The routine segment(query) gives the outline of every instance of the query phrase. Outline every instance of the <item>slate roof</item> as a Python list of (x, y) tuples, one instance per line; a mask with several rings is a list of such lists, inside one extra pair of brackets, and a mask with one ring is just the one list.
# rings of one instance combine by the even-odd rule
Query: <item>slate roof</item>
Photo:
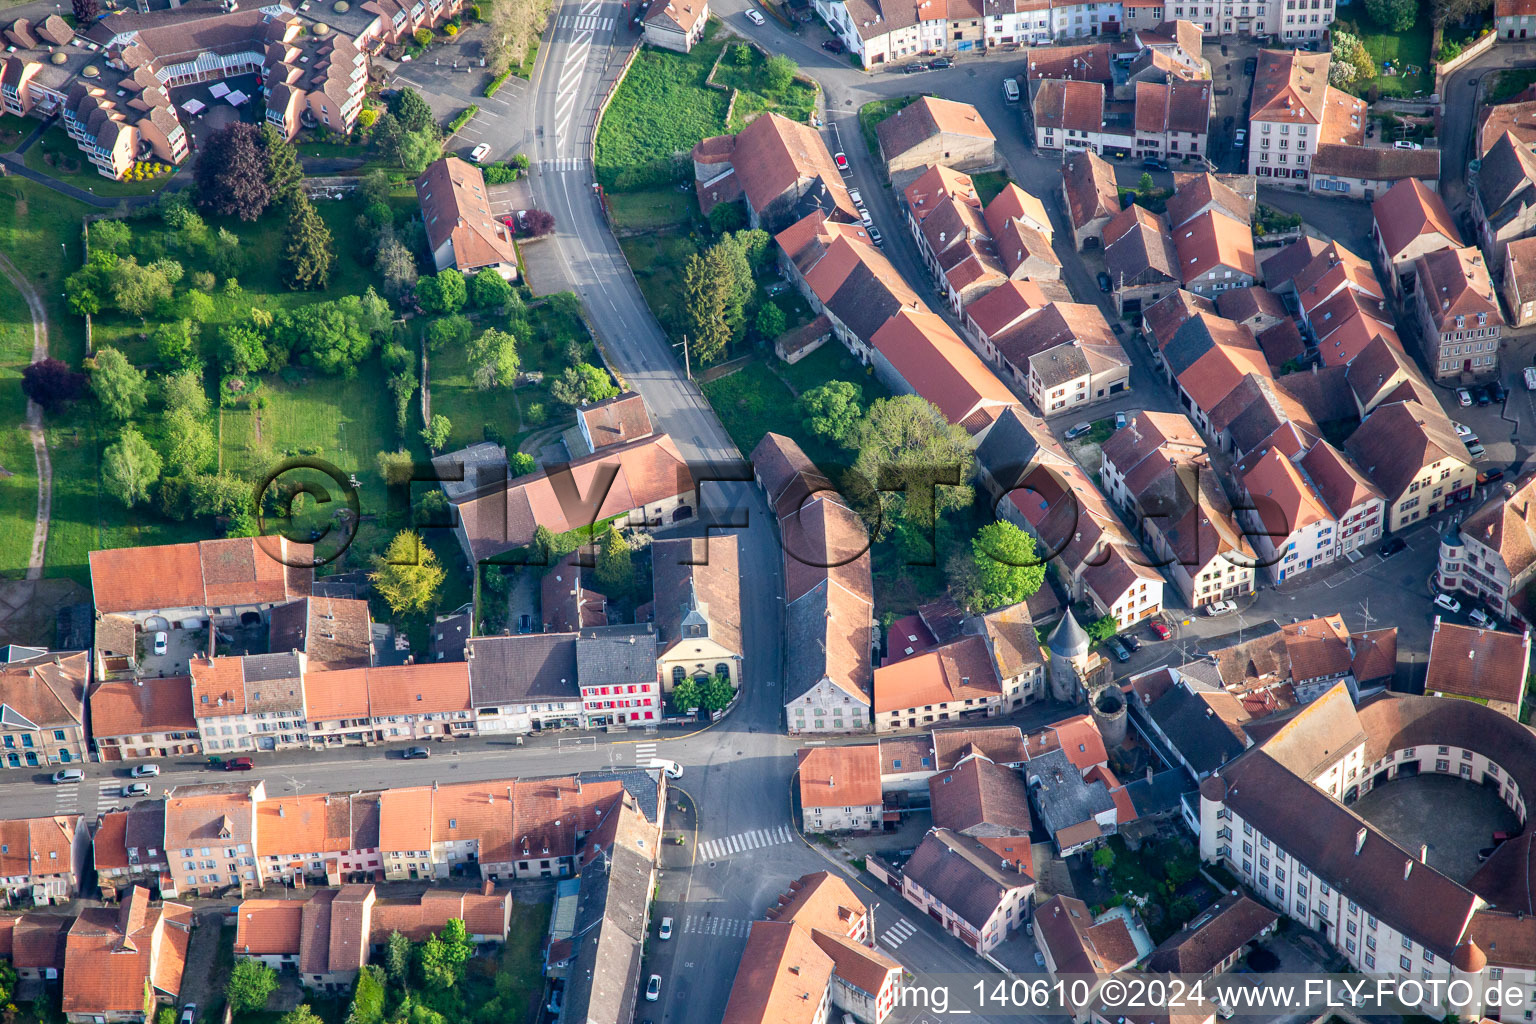
[(1025, 872), (999, 867), (996, 856), (976, 839), (956, 834), (944, 828), (934, 828), (925, 836), (903, 868), (903, 877), (914, 882), (979, 932), (983, 929), (1009, 891), (1016, 888), (1033, 885), (1034, 880)]
[(559, 700), (579, 700), (576, 658), (577, 635), (573, 633), (475, 637), (466, 642), (471, 701), (475, 707)]

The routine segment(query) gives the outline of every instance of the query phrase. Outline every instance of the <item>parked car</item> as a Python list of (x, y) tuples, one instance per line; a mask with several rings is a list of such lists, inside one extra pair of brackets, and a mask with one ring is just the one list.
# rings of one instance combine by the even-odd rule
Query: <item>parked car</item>
[(402, 759), (410, 760), (413, 759), (425, 759), (430, 757), (430, 750), (424, 746), (413, 746), (402, 750), (401, 755)]
[(1124, 411), (1118, 411), (1114, 414), (1115, 420), (1115, 426), (1117, 430), (1124, 428), (1127, 424), (1127, 418)]
[(833, 155), (835, 163), (840, 172), (846, 175), (850, 170), (850, 165), (846, 153), (839, 152)]
[(673, 920), (671, 917), (663, 917), (660, 924), (659, 935), (659, 940), (669, 940), (672, 934)]
[(1471, 428), (1464, 424), (1453, 422), (1453, 427), (1458, 437), (1464, 441), (1476, 439), (1476, 435)]
[(1157, 639), (1165, 641), (1171, 638), (1171, 631), (1167, 625), (1159, 621), (1153, 621), (1149, 623), (1149, 628)]
[(1514, 834), (1502, 831), (1497, 831), (1492, 834), (1492, 843), (1497, 844), (1507, 841), (1512, 838)]
[(134, 782), (123, 786), (121, 791), (121, 795), (126, 798), (130, 798), (150, 795), (151, 789), (149, 783), (139, 782)]
[(1491, 403), (1492, 399), (1491, 393), (1487, 387), (1482, 385), (1478, 385), (1473, 390), (1473, 396), (1476, 403), (1479, 407), (1487, 406)]
[(1013, 78), (1008, 78), (1003, 80), (1003, 92), (1005, 97), (1005, 101), (1009, 103), (1017, 103), (1020, 99), (1020, 90), (1016, 80)]
[(1101, 271), (1097, 273), (1097, 283), (1102, 293), (1109, 293), (1114, 285), (1111, 277), (1106, 271)]
[(1142, 641), (1133, 634), (1121, 634), (1119, 638), (1122, 643), (1133, 652), (1139, 651), (1142, 645)]
[(667, 759), (654, 758), (649, 761), (648, 767), (664, 771), (669, 779), (675, 780), (683, 778), (683, 768), (675, 761)]
[(928, 63), (930, 70), (938, 70), (953, 68), (953, 62), (950, 58), (944, 57), (940, 57)]
[(859, 212), (863, 225), (867, 228), (872, 227), (872, 216), (866, 207), (859, 207)]
[(1390, 537), (1384, 541), (1379, 551), (1382, 557), (1390, 557), (1402, 551), (1406, 548), (1406, 542), (1399, 537)]
[(1130, 659), (1130, 652), (1120, 641), (1118, 637), (1111, 637), (1105, 642), (1105, 646), (1112, 652), (1117, 661), (1125, 662)]
[(1092, 423), (1084, 421), (1076, 424), (1064, 432), (1064, 438), (1067, 440), (1072, 440), (1085, 435), (1092, 431), (1093, 427)]
[(745, 13), (746, 18), (753, 24), (760, 27), (765, 25), (765, 20), (761, 13), (754, 9), (749, 8)]
[(1238, 128), (1234, 134), (1233, 144), (1235, 149), (1241, 149), (1245, 146), (1247, 133), (1246, 128)]
[(823, 42), (821, 47), (832, 53), (839, 54), (845, 52), (846, 47), (840, 38), (834, 37)]
[(1526, 389), (1529, 391), (1536, 391), (1536, 367), (1528, 366), (1523, 369), (1523, 377)]
[(82, 783), (84, 776), (83, 770), (78, 768), (68, 768), (57, 771), (51, 778), (53, 784), (73, 784)]
[(1473, 440), (1465, 443), (1469, 453), (1473, 459), (1480, 459), (1487, 453), (1485, 448), (1478, 440)]
[(1501, 382), (1495, 381), (1488, 386), (1492, 401), (1496, 403), (1503, 403), (1506, 399), (1508, 395), (1508, 390)]
[(159, 776), (160, 772), (160, 765), (152, 763), (135, 765), (130, 772), (130, 777), (136, 779), (155, 777)]
[(856, 207), (863, 207), (864, 205), (860, 191), (856, 188), (850, 188), (848, 192), (849, 198)]
[(222, 767), (224, 771), (246, 771), (253, 770), (254, 766), (252, 760), (248, 757), (236, 757), (223, 762)]
[(1394, 148), (1401, 150), (1411, 150), (1415, 151), (1422, 150), (1423, 145), (1406, 140), (1398, 140), (1394, 142)]
[(877, 246), (883, 246), (883, 236), (877, 227), (871, 224), (868, 228), (868, 233), (871, 241)]
[(489, 155), (491, 151), (491, 147), (489, 143), (481, 143), (475, 146), (471, 152), (470, 157), (471, 161), (478, 164), (484, 161)]
[(1461, 609), (1461, 603), (1447, 594), (1441, 593), (1436, 595), (1433, 602), (1435, 606), (1445, 611), (1453, 613), (1459, 613)]
[(1168, 165), (1162, 159), (1155, 157), (1145, 157), (1142, 162), (1143, 170), (1153, 170), (1164, 171), (1168, 170)]
[(1229, 600), (1221, 600), (1205, 606), (1204, 610), (1206, 615), (1212, 617), (1216, 617), (1232, 613), (1237, 611), (1237, 607), (1235, 603)]
[(1244, 61), (1243, 72), (1245, 75), (1252, 76), (1256, 71), (1257, 62), (1256, 57), (1249, 57)]
[(1494, 469), (1477, 474), (1477, 482), (1481, 485), (1489, 484), (1504, 479), (1505, 473), (1502, 469)]
[(1461, 407), (1469, 407), (1473, 404), (1473, 400), (1471, 392), (1465, 388), (1457, 388), (1456, 392), (1458, 403)]
[(646, 989), (645, 996), (647, 1001), (655, 1002), (659, 1000), (659, 995), (661, 982), (661, 978), (659, 974), (654, 974), (650, 976)]
[(902, 71), (905, 74), (910, 74), (921, 73), (929, 70), (928, 66), (924, 63), (920, 62), (914, 62), (903, 66)]
[(168, 634), (163, 631), (154, 633), (152, 649), (155, 656), (163, 656), (167, 653), (168, 645)]
[(197, 1007), (195, 1003), (189, 1003), (183, 1007), (180, 1018), (180, 1024), (194, 1024)]
[(1045, 967), (1045, 959), (1042, 952), (1037, 950), (1034, 954), (1034, 960), (1037, 966), (1043, 968)]
[(1496, 619), (1481, 608), (1471, 610), (1469, 617), (1470, 621), (1481, 628), (1488, 629), (1493, 629), (1497, 628), (1498, 623)]

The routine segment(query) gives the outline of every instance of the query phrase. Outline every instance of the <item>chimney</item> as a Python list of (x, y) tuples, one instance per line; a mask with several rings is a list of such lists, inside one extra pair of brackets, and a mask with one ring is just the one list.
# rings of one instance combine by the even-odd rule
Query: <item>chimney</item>
[(1412, 867), (1415, 862), (1411, 858), (1405, 862), (1403, 875), (1403, 879), (1406, 881), (1410, 877)]
[(1355, 855), (1358, 856), (1362, 849), (1368, 834), (1367, 828), (1362, 827), (1356, 832), (1355, 851)]
[(284, 805), (280, 803), (278, 806), (278, 813), (279, 817), (286, 817), (286, 813)]
[(1420, 862), (1427, 864), (1427, 856), (1428, 848), (1427, 844), (1421, 844), (1420, 848), (1419, 857)]

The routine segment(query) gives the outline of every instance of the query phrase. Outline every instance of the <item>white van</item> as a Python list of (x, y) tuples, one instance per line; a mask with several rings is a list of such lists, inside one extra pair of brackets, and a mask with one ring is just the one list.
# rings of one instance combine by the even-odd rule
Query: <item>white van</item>
[(1524, 368), (1524, 382), (1528, 391), (1536, 391), (1536, 366), (1528, 366)]
[(683, 768), (676, 762), (671, 760), (658, 758), (650, 760), (648, 768), (663, 770), (669, 779), (680, 779), (683, 775)]
[(1020, 99), (1020, 90), (1016, 79), (1012, 78), (1006, 78), (1003, 82), (1003, 92), (1006, 102), (1011, 103), (1017, 103)]

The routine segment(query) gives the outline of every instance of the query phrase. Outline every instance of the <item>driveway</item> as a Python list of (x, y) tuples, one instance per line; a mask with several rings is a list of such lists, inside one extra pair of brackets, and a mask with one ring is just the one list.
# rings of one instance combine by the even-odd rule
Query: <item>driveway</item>
[(191, 935), (180, 994), (181, 1005), (194, 1004), (200, 1008), (196, 1018), (200, 1022), (215, 1020), (208, 1015), (215, 1001), (222, 1007), (224, 1000), (223, 989), (227, 981), (229, 959), (220, 955), (220, 946), (225, 942), (234, 943), (233, 925), (226, 934), (222, 924), (226, 916), (222, 908), (198, 911), (195, 915), (195, 926)]

